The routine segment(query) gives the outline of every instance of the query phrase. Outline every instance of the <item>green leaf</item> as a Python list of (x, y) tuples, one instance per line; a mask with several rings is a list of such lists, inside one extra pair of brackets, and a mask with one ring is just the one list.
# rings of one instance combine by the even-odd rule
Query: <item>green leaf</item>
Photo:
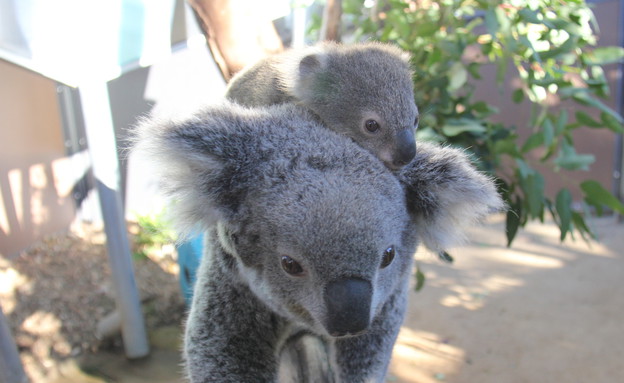
[(616, 133), (620, 134), (624, 133), (624, 128), (621, 122), (614, 118), (612, 114), (604, 112), (601, 112), (601, 122), (609, 129)]
[(525, 35), (520, 35), (519, 38), (520, 43), (524, 44), (528, 49), (528, 53), (530, 53), (530, 55), (536, 62), (540, 62), (541, 64), (541, 59), (533, 43), (529, 38), (529, 37)]
[(458, 119), (448, 119), (446, 123), (442, 128), (442, 132), (445, 136), (449, 137), (453, 137), (465, 132), (476, 133), (484, 133), (486, 129), (481, 123), (475, 120), (464, 118), (460, 118)]
[(476, 62), (473, 62), (469, 64), (467, 68), (471, 76), (476, 79), (481, 79), (481, 75), (480, 75), (479, 71), (482, 65)]
[(439, 259), (443, 261), (448, 263), (452, 263), (454, 262), (454, 258), (449, 254), (445, 251), (443, 251), (439, 253), (438, 254)]
[(544, 187), (545, 185), (543, 176), (539, 173), (535, 172), (529, 176), (526, 181), (526, 186), (527, 200), (530, 213), (532, 217), (541, 217), (543, 212), (544, 192)]
[(582, 237), (586, 240), (588, 239), (585, 234), (588, 234), (590, 238), (596, 238), (595, 235), (587, 225), (583, 217), (580, 213), (572, 211), (572, 220), (575, 227), (581, 234)]
[(453, 92), (463, 87), (467, 80), (468, 73), (461, 62), (455, 62), (451, 67), (448, 73), (449, 79), (449, 83), (448, 87), (449, 92)]
[(521, 206), (519, 203), (514, 205), (507, 211), (506, 218), (506, 226), (507, 246), (509, 247), (513, 241), (518, 231), (520, 225), (521, 219), (520, 221), (521, 213)]
[(493, 147), (495, 149), (492, 151), (498, 155), (507, 154), (513, 157), (520, 157), (517, 146), (516, 140), (517, 136), (511, 136), (506, 139), (496, 140)]
[(551, 49), (547, 51), (541, 52), (539, 54), (542, 60), (547, 60), (552, 58), (556, 58), (561, 55), (572, 51), (577, 48), (578, 44), (578, 39), (571, 37), (559, 46)]
[(581, 183), (580, 188), (584, 192), (587, 202), (595, 206), (606, 206), (620, 214), (624, 214), (624, 205), (598, 182), (593, 180), (589, 180)]
[(539, 16), (539, 13), (533, 10), (531, 10), (527, 8), (524, 8), (518, 11), (519, 16), (524, 20), (524, 21), (535, 24), (541, 24), (542, 22)]
[(430, 67), (435, 64), (441, 62), (443, 55), (442, 51), (439, 48), (435, 47), (434, 48), (430, 55), (427, 57), (427, 67)]
[(624, 119), (617, 113), (600, 101), (590, 96), (587, 91), (578, 91), (574, 93), (573, 92), (572, 96), (574, 100), (584, 105), (597, 108), (603, 112), (608, 114), (621, 124), (624, 123)]
[(606, 76), (602, 67), (596, 65), (591, 67), (591, 75), (594, 80), (596, 85), (602, 85), (608, 83)]
[(528, 178), (529, 176), (530, 175), (534, 173), (534, 170), (530, 168), (526, 162), (524, 160), (520, 159), (516, 159), (516, 162), (518, 166), (518, 170), (521, 178)]
[[(509, 17), (507, 15), (504, 9), (499, 6), (494, 9), (496, 17), (498, 24), (498, 30), (505, 35), (509, 35), (511, 31), (511, 21)], [(514, 41), (512, 40), (511, 40), (507, 43), (511, 43)]]
[(521, 103), (524, 99), (524, 93), (523, 89), (519, 88), (515, 90), (512, 95), (512, 99), (514, 103)]
[(572, 217), (572, 209), (571, 211), (572, 197), (570, 191), (567, 189), (561, 189), (557, 195), (555, 205), (556, 210), (559, 217), (559, 225), (561, 234), (559, 239), (562, 241), (565, 239), (566, 235), (570, 230), (570, 226)]
[(557, 148), (557, 144), (556, 142), (552, 142), (554, 143), (547, 147), (546, 146), (546, 150), (544, 154), (540, 157), (540, 161), (543, 162), (547, 161), (549, 159), (554, 155), (555, 151)]
[(507, 60), (505, 59), (498, 59), (496, 63), (496, 83), (499, 85), (505, 84), (504, 83), (506, 79), (507, 67), (508, 69)]
[(482, 119), (484, 119), (489, 116), (494, 114), (498, 114), (499, 113), (499, 109), (483, 101), (479, 101), (479, 102), (474, 103), (471, 107), (474, 111), (478, 113), (478, 117)]
[(439, 25), (437, 23), (431, 22), (420, 22), (410, 27), (415, 28), (417, 35), (422, 38), (429, 37), (433, 36), (439, 29)]
[(499, 24), (496, 13), (494, 8), (488, 8), (485, 14), (485, 22), (486, 28), (489, 34), (490, 34), (494, 39), (499, 29)]
[(615, 46), (608, 47), (599, 47), (590, 52), (588, 52), (583, 55), (583, 59), (587, 65), (603, 65), (621, 62), (624, 58), (624, 48)]
[(440, 135), (432, 128), (429, 126), (424, 127), (419, 127), (416, 132), (416, 140), (418, 141), (433, 142), (443, 143), (446, 140)]
[(565, 86), (567, 87), (560, 87), (558, 91), (559, 96), (563, 98), (578, 97), (582, 98), (583, 96), (581, 94), (590, 92), (587, 88), (583, 88), (570, 86)]
[(604, 126), (599, 122), (595, 121), (591, 116), (584, 112), (579, 110), (575, 112), (576, 121), (587, 127), (589, 127), (598, 128)]
[(559, 136), (560, 135), (565, 131), (567, 122), (568, 120), (568, 114), (566, 110), (562, 109), (560, 112), (556, 122), (555, 135)]
[(416, 271), (416, 276), (415, 274), (416, 280), (415, 291), (417, 292), (421, 290), (424, 286), (426, 278), (424, 273), (421, 271), (420, 267), (417, 266)]
[(554, 128), (550, 118), (545, 118), (542, 124), (542, 129), (544, 137), (544, 145), (548, 147), (553, 143), (554, 135)]
[(522, 153), (526, 153), (534, 149), (539, 147), (543, 144), (544, 140), (544, 136), (542, 132), (536, 132), (531, 135), (526, 141), (523, 146), (521, 150)]
[(578, 154), (573, 146), (566, 142), (568, 141), (563, 141), (559, 155), (554, 161), (555, 165), (562, 168), (569, 170), (589, 170), (589, 166), (595, 161), (595, 156), (590, 154)]

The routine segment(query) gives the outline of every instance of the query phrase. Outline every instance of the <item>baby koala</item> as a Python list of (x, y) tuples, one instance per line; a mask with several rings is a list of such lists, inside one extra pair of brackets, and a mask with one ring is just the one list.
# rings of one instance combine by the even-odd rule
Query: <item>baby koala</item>
[(312, 111), (326, 127), (350, 138), (377, 157), (391, 170), (396, 170), (409, 163), (415, 157), (416, 147), (414, 135), (418, 122), (418, 110), (415, 104), (412, 80), (408, 53), (392, 45), (372, 42), (348, 45), (334, 43), (321, 43), (307, 48), (290, 50), (264, 59), (240, 72), (230, 80), (226, 93), (226, 98), (244, 106), (266, 106), (285, 103), (296, 103)]

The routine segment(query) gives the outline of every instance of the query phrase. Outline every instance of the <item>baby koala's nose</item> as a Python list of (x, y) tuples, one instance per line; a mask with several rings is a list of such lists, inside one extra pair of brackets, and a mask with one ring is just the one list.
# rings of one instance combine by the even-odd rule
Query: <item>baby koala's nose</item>
[(370, 323), (370, 317), (372, 293), (372, 287), (370, 282), (359, 278), (348, 278), (339, 280), (329, 283), (326, 287), (324, 297), (327, 309), (327, 319), (326, 328), (329, 334), (335, 337), (358, 334), (366, 330)]
[(396, 149), (394, 152), (392, 165), (396, 168), (399, 168), (406, 165), (411, 162), (414, 158), (416, 154), (416, 146), (414, 134), (413, 129), (409, 128), (410, 129), (405, 129), (398, 133), (396, 137)]

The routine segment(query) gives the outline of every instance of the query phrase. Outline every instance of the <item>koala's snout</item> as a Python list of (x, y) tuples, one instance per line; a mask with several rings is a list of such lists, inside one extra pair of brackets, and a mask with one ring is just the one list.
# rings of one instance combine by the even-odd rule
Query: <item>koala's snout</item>
[(327, 317), (326, 328), (329, 334), (336, 337), (358, 334), (367, 329), (370, 323), (370, 317), (372, 293), (372, 287), (370, 282), (359, 278), (348, 278), (329, 283), (326, 287), (324, 297), (327, 309)]
[(401, 131), (397, 133), (396, 138), (396, 149), (393, 156), (392, 163), (393, 167), (399, 168), (411, 162), (414, 158), (416, 154), (416, 145), (415, 141), (414, 132), (412, 128), (408, 128)]

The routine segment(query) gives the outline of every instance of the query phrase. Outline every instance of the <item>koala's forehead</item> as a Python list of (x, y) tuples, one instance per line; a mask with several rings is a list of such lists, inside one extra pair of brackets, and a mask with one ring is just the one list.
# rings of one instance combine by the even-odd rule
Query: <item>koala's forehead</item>
[(258, 212), (276, 232), (282, 241), (316, 248), (329, 247), (354, 243), (359, 243), (363, 245), (390, 237), (401, 230), (407, 217), (402, 189), (395, 178), (385, 170), (376, 175), (374, 170), (369, 174), (363, 172), (331, 171), (320, 171), (312, 169), (300, 169), (292, 174), (286, 182), (272, 189), (271, 193), (258, 196), (260, 203)]
[(411, 73), (405, 63), (396, 58), (392, 57), (385, 60), (366, 60), (340, 61), (333, 63), (334, 68), (330, 68), (330, 72), (341, 73), (334, 81), (336, 85), (334, 111), (350, 119), (354, 119), (344, 110), (359, 111), (373, 111), (382, 117), (387, 123), (403, 125), (412, 123), (417, 113), (414, 97)]

